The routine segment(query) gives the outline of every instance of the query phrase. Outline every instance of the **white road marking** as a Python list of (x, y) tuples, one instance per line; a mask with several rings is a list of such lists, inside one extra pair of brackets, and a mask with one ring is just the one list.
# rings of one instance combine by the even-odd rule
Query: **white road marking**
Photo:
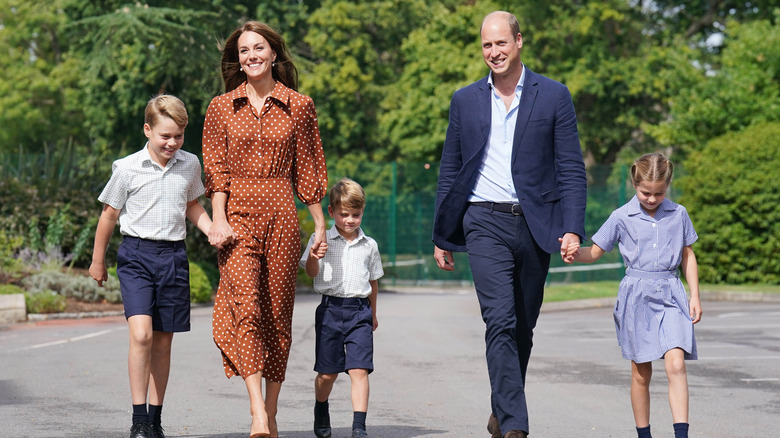
[(33, 345), (17, 349), (11, 351), (21, 351), (42, 348), (58, 345), (79, 341), (103, 335), (119, 329), (112, 329), (110, 330), (105, 330), (84, 335), (66, 339), (56, 341)]

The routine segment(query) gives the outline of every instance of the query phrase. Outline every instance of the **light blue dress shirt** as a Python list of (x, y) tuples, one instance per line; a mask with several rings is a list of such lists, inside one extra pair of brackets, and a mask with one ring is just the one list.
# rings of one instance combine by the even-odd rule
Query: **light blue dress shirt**
[(518, 196), (513, 182), (511, 165), (514, 135), (519, 105), (525, 79), (526, 70), (523, 65), (522, 73), (515, 90), (515, 96), (508, 110), (493, 86), (492, 72), (487, 79), (491, 90), (491, 127), (483, 162), (474, 189), (468, 201), (477, 202), (485, 201), (503, 203), (518, 203)]

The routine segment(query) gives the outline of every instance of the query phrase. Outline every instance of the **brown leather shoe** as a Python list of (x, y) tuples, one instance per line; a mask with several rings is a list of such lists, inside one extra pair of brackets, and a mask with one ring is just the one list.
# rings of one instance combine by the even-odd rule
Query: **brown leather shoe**
[(500, 426), (496, 416), (491, 413), (487, 426), (487, 431), (491, 434), (491, 438), (503, 438), (500, 430)]
[(511, 430), (506, 433), (503, 438), (527, 438), (528, 434), (526, 432), (518, 430)]

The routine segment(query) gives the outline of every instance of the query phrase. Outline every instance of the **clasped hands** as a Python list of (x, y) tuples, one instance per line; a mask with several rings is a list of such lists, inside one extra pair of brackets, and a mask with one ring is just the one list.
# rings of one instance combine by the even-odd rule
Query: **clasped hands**
[(566, 233), (563, 237), (558, 239), (559, 242), (561, 242), (561, 249), (560, 251), (562, 260), (566, 263), (570, 264), (574, 263), (576, 255), (579, 253), (580, 245), (580, 237), (573, 233)]
[(221, 249), (232, 243), (235, 239), (235, 234), (232, 228), (227, 221), (214, 220), (212, 223), (207, 234), (209, 243), (216, 248)]

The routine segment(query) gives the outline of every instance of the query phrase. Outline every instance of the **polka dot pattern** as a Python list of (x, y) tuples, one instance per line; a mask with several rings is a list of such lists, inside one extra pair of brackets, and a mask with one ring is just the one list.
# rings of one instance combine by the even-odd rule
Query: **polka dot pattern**
[(327, 173), (313, 100), (278, 83), (260, 110), (249, 105), (245, 83), (234, 90), (214, 98), (208, 107), (203, 134), (203, 153), (207, 197), (216, 192), (228, 193), (227, 216), (236, 236), (234, 243), (218, 251), (220, 278), (213, 314), (213, 338), (222, 355), (226, 377), (239, 376), (246, 377), (258, 372), (271, 381), (284, 382), (292, 338), (291, 329), (298, 258), (300, 254), (300, 233), (294, 196), (308, 204), (322, 201), (327, 188)]

